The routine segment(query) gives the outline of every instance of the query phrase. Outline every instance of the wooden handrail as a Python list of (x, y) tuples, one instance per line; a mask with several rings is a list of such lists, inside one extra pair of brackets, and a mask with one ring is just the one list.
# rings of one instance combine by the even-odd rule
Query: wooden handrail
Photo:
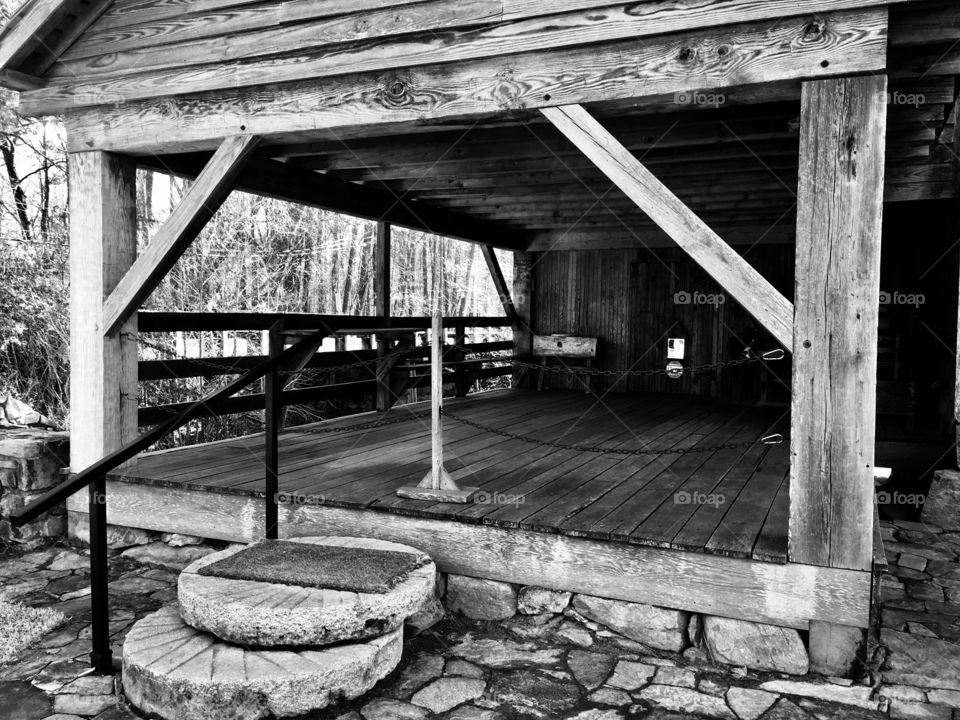
[[(182, 358), (163, 360), (141, 360), (138, 365), (138, 380), (149, 381), (244, 373), (269, 356), (261, 355), (202, 358)], [(377, 350), (319, 352), (314, 355), (304, 367), (308, 369), (322, 369), (358, 361), (374, 361), (377, 357)], [(491, 341), (463, 344), (465, 349), (477, 352), (493, 352), (513, 349), (512, 341)], [(410, 349), (404, 356), (405, 359), (422, 359), (429, 355), (429, 347), (421, 346)]]
[[(141, 311), (138, 315), (138, 332), (144, 332), (269, 330), (278, 320), (283, 319), (286, 330), (311, 329), (328, 325), (359, 330), (374, 330), (386, 328), (391, 322), (398, 327), (411, 327), (425, 330), (430, 327), (431, 318), (427, 316), (386, 318), (379, 316), (352, 316), (298, 313), (259, 313), (235, 312), (225, 313)], [(509, 318), (501, 316), (452, 316), (443, 318), (443, 327), (453, 327), (460, 325), (467, 327), (508, 327), (512, 324)]]

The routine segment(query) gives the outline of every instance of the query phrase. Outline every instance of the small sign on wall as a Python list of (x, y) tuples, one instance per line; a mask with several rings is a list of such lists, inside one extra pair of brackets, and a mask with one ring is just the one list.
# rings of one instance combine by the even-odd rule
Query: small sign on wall
[(681, 338), (668, 338), (667, 357), (668, 360), (683, 360), (685, 352), (685, 340)]

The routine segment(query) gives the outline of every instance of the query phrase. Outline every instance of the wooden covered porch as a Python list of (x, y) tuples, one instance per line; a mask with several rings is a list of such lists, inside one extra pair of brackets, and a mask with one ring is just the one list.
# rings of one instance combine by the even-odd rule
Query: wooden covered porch
[[(368, 534), (421, 547), (449, 572), (563, 589), (828, 633), (829, 625), (868, 626), (873, 563), (873, 472), (883, 203), (954, 197), (954, 166), (939, 146), (955, 129), (957, 53), (950, 33), (926, 32), (956, 21), (956, 8), (940, 2), (861, 0), (690, 2), (400, 2), (256, 3), (257, 12), (232, 14), (228, 4), (112, 3), (70, 26), (69, 1), (25, 11), (0, 58), (28, 113), (64, 112), (71, 160), (73, 471), (84, 470), (137, 435), (137, 312), (231, 190), (243, 190), (377, 220), (375, 318), (358, 318), (380, 329), (402, 320), (390, 317), (390, 227), (404, 226), (482, 245), (519, 356), (529, 356), (533, 333), (598, 335), (610, 350), (602, 366), (611, 371), (662, 364), (660, 348), (675, 327), (685, 328), (694, 364), (774, 346), (790, 352), (790, 419), (706, 400), (630, 393), (602, 398), (617, 411), (606, 417), (594, 398), (556, 392), (464, 399), (448, 406), (490, 424), (543, 437), (565, 424), (581, 444), (687, 444), (687, 453), (640, 459), (535, 445), (450, 424), (449, 466), (485, 490), (524, 497), (524, 504), (426, 505), (395, 497), (395, 488), (424, 474), (426, 426), (414, 419), (369, 433), (290, 431), (274, 442), (282, 386), (273, 367), (265, 391), (267, 436), (144, 457), (111, 476), (106, 513), (112, 522), (239, 540), (259, 538), (275, 526), (260, 495), (289, 494), (276, 519), (281, 533)], [(131, 181), (138, 166), (196, 179), (180, 205), (138, 256)], [(699, 286), (730, 298), (726, 314), (668, 299)], [(790, 444), (688, 451), (766, 435), (776, 420)], [(675, 493), (729, 491), (730, 503), (681, 504)], [(73, 517), (104, 512), (101, 496), (69, 500)], [(500, 272), (494, 249), (515, 252), (513, 283)], [(31, 39), (45, 31), (59, 38), (56, 58)], [(676, 388), (691, 396), (720, 394), (685, 379)], [(382, 411), (390, 404), (388, 375), (378, 377)]]

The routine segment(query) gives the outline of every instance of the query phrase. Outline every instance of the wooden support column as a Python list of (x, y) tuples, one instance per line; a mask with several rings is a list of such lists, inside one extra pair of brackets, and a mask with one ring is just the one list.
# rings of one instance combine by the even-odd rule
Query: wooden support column
[[(527, 356), (532, 355), (533, 321), (534, 323), (532, 296), (534, 284), (533, 271), (533, 254), (528, 252), (514, 251), (512, 297), (517, 316), (517, 323), (513, 331), (514, 355)], [(515, 365), (512, 380), (512, 386), (516, 388), (520, 386), (526, 373), (525, 368)]]
[(391, 250), (392, 228), (388, 222), (380, 221), (377, 225), (373, 259), (374, 305), (374, 314), (384, 318), (386, 326), (389, 326), (391, 311)]
[(137, 436), (137, 370), (136, 315), (129, 316), (118, 334), (104, 338), (101, 314), (104, 301), (136, 259), (136, 237), (135, 164), (127, 158), (105, 152), (82, 152), (69, 154), (70, 222), (70, 265), (71, 467), (74, 472), (82, 470)]
[(789, 559), (793, 562), (833, 568), (870, 570), (872, 555), (872, 521), (880, 256), (886, 125), (886, 76), (864, 76), (806, 82), (802, 91), (796, 261), (795, 330), (791, 440)]
[[(85, 469), (137, 436), (137, 367), (136, 314), (128, 316), (116, 336), (104, 337), (102, 311), (104, 297), (111, 292), (136, 258), (136, 232), (135, 165), (130, 159), (102, 152), (73, 153), (68, 157), (70, 221), (70, 340), (71, 468), (75, 473)], [(88, 487), (89, 538), (91, 555), (92, 665), (97, 672), (109, 673), (112, 665), (108, 609), (106, 483), (103, 477), (94, 480)]]

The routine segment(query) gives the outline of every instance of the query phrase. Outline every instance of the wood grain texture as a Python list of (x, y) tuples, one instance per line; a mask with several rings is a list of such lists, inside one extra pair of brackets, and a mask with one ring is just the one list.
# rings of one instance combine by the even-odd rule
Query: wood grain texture
[(45, 32), (65, 17), (76, 4), (75, 0), (28, 0), (16, 13), (0, 37), (0, 69), (17, 70), (31, 72), (31, 68), (24, 68), (19, 66), (43, 41)]
[(886, 76), (872, 76), (805, 83), (803, 90), (796, 260), (796, 341), (793, 348), (793, 365), (789, 558), (808, 564), (865, 570), (870, 568), (872, 549), (872, 514), (882, 198), (886, 128)]
[[(807, 629), (811, 620), (823, 620), (865, 628), (869, 620), (870, 573), (794, 564), (780, 565), (739, 559), (597, 541), (549, 534), (395, 515), (389, 513), (328, 507), (281, 507), (281, 536), (290, 537), (328, 532), (346, 536), (369, 536), (410, 545), (430, 554), (441, 571), (508, 582), (540, 586), (796, 628)], [(192, 531), (236, 541), (248, 540), (236, 518), (246, 513), (246, 499), (219, 495), (215, 535), (208, 534), (207, 525), (194, 525)], [(130, 510), (142, 487), (109, 482), (108, 496), (120, 500), (110, 516), (112, 522), (156, 527), (164, 518)], [(164, 494), (165, 517), (178, 516), (190, 506), (212, 506), (195, 492), (172, 490)]]
[[(500, 0), (460, 0), (456, 3), (436, 1), (314, 21), (283, 23), (282, 16), (291, 3), (255, 6), (204, 17), (189, 16), (177, 22), (136, 27), (88, 38), (51, 69), (51, 85), (105, 77), (118, 78), (132, 73), (152, 75), (181, 69), (185, 64), (200, 67), (245, 62), (248, 66), (263, 63), (262, 58), (287, 54), (291, 63), (303, 66), (301, 77), (324, 77), (352, 72), (377, 72), (394, 68), (456, 62), (593, 43), (652, 36), (748, 22), (779, 20), (799, 13), (796, 4), (789, 1), (732, 0), (722, 6), (703, 0), (634, 3), (562, 13), (552, 5), (528, 4), (524, 11), (504, 12)], [(831, 0), (812, 0), (802, 11), (810, 14), (837, 7)], [(262, 65), (283, 73), (284, 62), (270, 61)], [(845, 5), (860, 9), (873, 3), (868, 0), (855, 0)]]
[[(461, 0), (455, 4), (441, 0), (369, 9), (358, 5), (350, 15), (335, 15), (327, 2), (303, 0), (296, 3), (283, 2), (233, 3), (230, 7), (204, 12), (189, 12), (159, 21), (147, 18), (153, 9), (141, 9), (142, 22), (134, 21), (138, 13), (128, 13), (127, 24), (115, 29), (110, 15), (64, 55), (61, 77), (69, 67), (79, 74), (118, 72), (131, 65), (147, 68), (172, 65), (176, 57), (189, 57), (192, 63), (218, 62), (267, 54), (351, 43), (351, 47), (335, 49), (330, 57), (350, 55), (343, 65), (362, 63), (364, 54), (382, 63), (397, 59), (397, 52), (408, 55), (392, 66), (428, 63), (431, 49), (496, 38), (502, 47), (491, 49), (495, 55), (510, 52), (519, 38), (542, 35), (542, 47), (654, 35), (761, 20), (778, 20), (792, 15), (863, 8), (879, 4), (874, 0), (815, 0), (800, 8), (788, 0), (757, 2), (734, 0), (720, 7), (710, 0), (688, 0), (622, 5), (586, 0), (567, 0), (549, 3), (505, 0)], [(413, 41), (396, 38), (417, 33), (430, 33)], [(483, 25), (496, 27), (466, 33), (463, 29)], [(417, 58), (413, 43), (425, 50)], [(101, 58), (81, 65), (76, 60)], [(375, 56), (372, 51), (373, 44), (380, 49)], [(369, 45), (357, 45), (363, 40), (372, 41)]]
[(578, 105), (556, 108), (545, 108), (542, 112), (564, 135), (586, 155), (630, 198), (787, 349), (793, 347), (793, 308), (790, 302), (745, 260), (728, 245), (665, 186), (584, 109)]
[[(309, 60), (288, 66), (278, 62), (258, 69), (245, 64), (208, 72), (189, 68), (152, 80), (131, 78), (45, 89), (21, 95), (21, 106), (26, 115), (70, 110), (68, 123), (71, 142), (85, 148), (110, 147), (135, 152), (210, 147), (213, 134), (248, 132), (278, 137), (335, 129), (339, 137), (347, 137), (364, 127), (379, 126), (379, 131), (416, 127), (427, 121), (478, 118), (560, 104), (657, 97), (689, 91), (883, 69), (886, 63), (886, 9), (824, 14), (813, 27), (805, 18), (790, 18), (772, 26), (769, 22), (577, 47), (331, 78), (321, 82), (302, 79), (310, 74)], [(75, 111), (85, 99), (122, 98), (120, 106)], [(226, 85), (234, 89), (196, 95)], [(271, 83), (252, 90), (244, 87), (252, 83)], [(162, 94), (163, 100), (143, 100)]]
[(100, 152), (72, 153), (68, 158), (70, 197), (70, 342), (71, 470), (78, 472), (135, 437), (137, 432), (137, 346), (130, 334), (136, 335), (136, 315), (127, 318), (120, 333), (104, 338), (102, 316), (103, 298), (112, 291), (135, 260), (137, 245), (136, 234), (135, 167), (130, 159)]
[(104, 334), (113, 334), (127, 317), (139, 307), (201, 230), (233, 189), (234, 180), (256, 147), (258, 140), (255, 136), (243, 135), (226, 139), (191, 186), (143, 253), (130, 268), (103, 304)]

